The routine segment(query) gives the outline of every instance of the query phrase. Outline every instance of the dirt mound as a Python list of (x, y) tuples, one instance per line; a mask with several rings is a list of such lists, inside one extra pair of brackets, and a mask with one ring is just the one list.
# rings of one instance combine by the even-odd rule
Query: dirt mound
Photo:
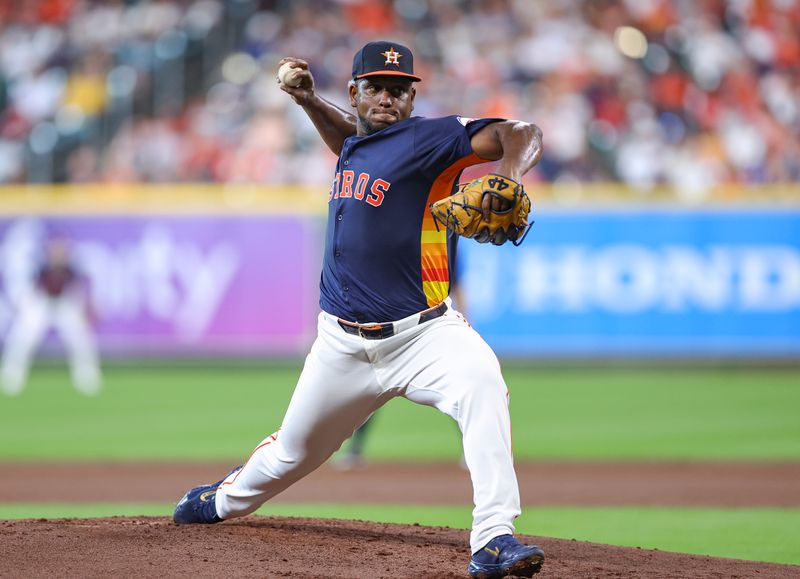
[[(268, 577), (359, 578), (430, 578), (465, 577), (469, 555), (467, 530), (348, 521), (289, 518), (253, 517), (211, 526), (179, 526), (162, 517), (116, 517), (104, 519), (51, 519), (0, 521), (0, 577), (158, 578), (173, 577), (213, 578)], [(548, 557), (540, 578), (617, 578), (783, 578), (798, 577), (798, 567), (713, 558), (534, 537), (524, 539), (543, 546)]]

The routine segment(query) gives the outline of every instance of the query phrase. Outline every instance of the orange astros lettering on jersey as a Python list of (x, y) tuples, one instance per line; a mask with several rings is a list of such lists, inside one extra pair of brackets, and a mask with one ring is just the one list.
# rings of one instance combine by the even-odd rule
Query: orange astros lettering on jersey
[(384, 195), (388, 190), (391, 184), (382, 179), (376, 179), (371, 186), (369, 195), (367, 195), (366, 202), (376, 207), (381, 205), (384, 199)]
[(333, 199), (339, 198), (339, 191), (338, 186), (340, 179), (340, 174), (337, 172), (334, 178), (329, 196), (329, 203)]
[(348, 198), (352, 196), (352, 186), (355, 175), (354, 171), (350, 170), (346, 170), (342, 172), (342, 178), (340, 198)]
[(334, 199), (355, 197), (354, 198), (359, 201), (365, 200), (366, 193), (366, 202), (373, 206), (378, 207), (383, 203), (385, 193), (387, 192), (391, 184), (383, 179), (376, 179), (372, 184), (367, 195), (367, 188), (371, 179), (369, 173), (360, 172), (356, 180), (355, 172), (351, 170), (346, 170), (337, 173), (334, 178), (331, 191), (329, 195), (329, 202)]
[(358, 200), (363, 200), (364, 198), (366, 187), (369, 181), (370, 177), (368, 173), (360, 173), (353, 194), (354, 198)]

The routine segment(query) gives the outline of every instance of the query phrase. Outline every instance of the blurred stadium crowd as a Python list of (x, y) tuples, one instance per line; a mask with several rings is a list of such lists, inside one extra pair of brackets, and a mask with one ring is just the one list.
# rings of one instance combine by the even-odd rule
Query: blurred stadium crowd
[(0, 3), (0, 183), (71, 182), (186, 182), (327, 183), (335, 162), (301, 112), (275, 85), (276, 62), (286, 54), (309, 60), (320, 94), (344, 106), (352, 55), (366, 40), (392, 38), (413, 48), (422, 81), (414, 112), (421, 115), (499, 116), (531, 120), (544, 128), (545, 154), (533, 178), (551, 182), (621, 181), (645, 191), (665, 183), (696, 199), (716, 185), (800, 182), (800, 0), (411, 0), (5, 0)]

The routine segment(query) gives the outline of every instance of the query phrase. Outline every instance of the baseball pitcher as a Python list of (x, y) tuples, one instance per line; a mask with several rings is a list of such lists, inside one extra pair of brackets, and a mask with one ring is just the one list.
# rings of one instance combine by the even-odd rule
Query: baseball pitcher
[[(417, 82), (411, 50), (397, 42), (370, 42), (355, 54), (348, 94), (352, 114), (317, 96), (307, 62), (296, 58), (283, 58), (278, 84), (308, 115), (327, 146), (339, 156), (328, 199), (327, 231), (321, 279), (318, 331), (280, 429), (259, 443), (247, 462), (216, 483), (193, 488), (179, 501), (174, 514), (175, 523), (213, 523), (246, 515), (324, 463), (373, 412), (397, 395), (436, 408), (456, 420), (462, 433), (464, 457), (475, 489), (469, 572), (473, 577), (533, 576), (545, 561), (541, 548), (520, 544), (514, 537), (514, 520), (520, 513), (520, 499), (512, 458), (508, 392), (495, 353), (453, 307), (448, 297), (455, 245), (458, 235), (489, 243), (521, 243), (528, 229), (529, 200), (519, 180), (541, 157), (541, 130), (529, 123), (495, 118), (473, 119), (457, 116), (427, 118), (412, 116)], [(459, 187), (459, 175), (467, 166), (498, 160), (496, 172)]]

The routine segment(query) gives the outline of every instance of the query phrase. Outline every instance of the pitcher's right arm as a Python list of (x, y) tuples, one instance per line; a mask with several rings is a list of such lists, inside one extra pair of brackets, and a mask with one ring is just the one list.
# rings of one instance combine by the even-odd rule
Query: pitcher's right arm
[(293, 63), (294, 67), (301, 70), (298, 76), (300, 83), (297, 87), (290, 87), (278, 80), (280, 89), (289, 94), (297, 104), (301, 106), (312, 122), (325, 143), (337, 156), (341, 153), (344, 140), (348, 137), (356, 134), (356, 116), (344, 110), (316, 94), (313, 77), (306, 61), (297, 58), (285, 57), (278, 63), (278, 67), (287, 62)]

